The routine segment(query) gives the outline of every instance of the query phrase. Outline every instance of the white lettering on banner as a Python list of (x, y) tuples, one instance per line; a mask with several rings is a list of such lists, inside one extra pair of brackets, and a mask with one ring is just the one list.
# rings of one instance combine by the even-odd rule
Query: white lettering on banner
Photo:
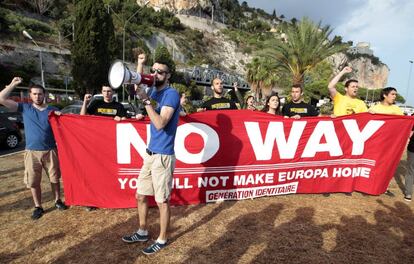
[(279, 172), (278, 178), (279, 182), (289, 181), (293, 180), (304, 179), (302, 178), (309, 179), (316, 178), (318, 177), (323, 178), (327, 178), (328, 176), (328, 170), (329, 169), (326, 168), (322, 169), (314, 169), (300, 170), (284, 172)]
[[(271, 160), (275, 142), (279, 153), (280, 159), (290, 159), (294, 158), (302, 135), (307, 123), (306, 121), (293, 121), (287, 140), (285, 135), (283, 122), (270, 122), (263, 140), (262, 134), (258, 122), (244, 122), (247, 134), (257, 160)], [(216, 131), (208, 125), (200, 123), (189, 123), (178, 126), (175, 142), (175, 150), (177, 159), (186, 164), (198, 164), (203, 163), (209, 160), (219, 151), (220, 145), (219, 137)], [(321, 152), (328, 152), (331, 157), (341, 156), (343, 153), (335, 129), (333, 121), (319, 121), (309, 137), (301, 157), (315, 157), (316, 153)], [(150, 126), (146, 125), (147, 133), (147, 140), (145, 142), (131, 123), (121, 123), (116, 125), (117, 159), (118, 164), (131, 164), (131, 146), (135, 149), (142, 158), (145, 154), (146, 144), (150, 139)], [(345, 128), (352, 142), (352, 155), (362, 155), (364, 151), (365, 143), (385, 122), (376, 120), (370, 120), (364, 128), (360, 131), (356, 120), (342, 120)], [(190, 153), (185, 147), (185, 138), (192, 133), (196, 133), (202, 137), (204, 144), (199, 153)], [(321, 143), (322, 138), (325, 138), (326, 143)]]
[(226, 187), (229, 176), (222, 176), (218, 177), (216, 176), (213, 176), (209, 177), (199, 177), (198, 180), (198, 188), (207, 187), (216, 187), (219, 185), (220, 181), (222, 183), (220, 184), (222, 187)]
[(281, 195), (285, 194), (296, 193), (297, 191), (298, 182), (293, 182), (291, 183), (278, 185), (257, 187), (247, 188), (234, 189), (224, 190), (218, 190), (206, 191), (206, 202), (211, 202), (227, 200), (238, 200), (249, 199), (258, 197), (269, 196)]
[[(314, 157), (317, 152), (329, 152), (331, 156), (340, 156), (343, 154), (335, 129), (334, 125), (332, 121), (319, 121), (317, 124), (308, 141), (303, 152), (302, 157)], [(325, 137), (327, 143), (320, 143), (323, 136)]]
[[(131, 164), (131, 144), (135, 148), (141, 157), (145, 156), (146, 144), (137, 131), (134, 126), (130, 123), (121, 123), (116, 125), (116, 131), (117, 153), (117, 164)], [(150, 127), (151, 126), (147, 125), (147, 143), (150, 139)]]
[(261, 132), (259, 126), (259, 122), (245, 122), (245, 127), (251, 144), (257, 160), (271, 160), (275, 140), (278, 148), (279, 154), (281, 159), (290, 159), (294, 158), (298, 145), (300, 139), (307, 122), (305, 121), (294, 121), (292, 125), (287, 142), (286, 139), (283, 122), (269, 122), (269, 124), (265, 136), (265, 140), (263, 140)]
[(346, 167), (344, 168), (334, 168), (333, 173), (333, 177), (353, 177), (351, 178), (358, 177), (369, 178), (371, 170), (370, 168), (362, 167), (358, 167), (352, 168)]
[(118, 180), (121, 185), (121, 189), (124, 190), (125, 190), (128, 185), (129, 190), (130, 189), (137, 189), (137, 185), (138, 181), (137, 180), (139, 179), (135, 178), (118, 178)]
[(344, 120), (342, 121), (348, 134), (353, 142), (352, 151), (352, 155), (362, 155), (364, 151), (364, 148), (366, 140), (370, 138), (385, 122), (385, 121), (370, 120), (361, 132), (356, 121), (357, 120)]
[(239, 175), (235, 175), (233, 181), (233, 185), (237, 186), (255, 184), (253, 185), (262, 184), (266, 184), (273, 183), (274, 173), (255, 173), (257, 174)]
[[(172, 188), (177, 189), (189, 189), (193, 188), (193, 186), (189, 184), (189, 178), (181, 178), (183, 179), (177, 178), (173, 178), (172, 184)], [(182, 179), (182, 183), (181, 181)]]
[[(185, 163), (190, 164), (199, 164), (207, 161), (213, 157), (218, 151), (220, 146), (219, 137), (216, 131), (207, 125), (200, 123), (188, 123), (182, 125), (178, 127), (175, 140), (175, 152), (177, 159)], [(204, 145), (200, 152), (195, 154), (188, 152), (184, 145), (185, 139), (190, 133), (195, 133), (200, 135), (203, 139)]]

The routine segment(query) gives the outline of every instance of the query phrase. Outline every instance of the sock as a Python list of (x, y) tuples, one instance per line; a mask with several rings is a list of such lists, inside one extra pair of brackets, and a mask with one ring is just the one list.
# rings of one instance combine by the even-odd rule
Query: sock
[(148, 231), (146, 230), (138, 229), (137, 233), (142, 236), (147, 236), (148, 235)]
[(156, 242), (158, 242), (160, 244), (164, 244), (168, 241), (166, 240), (162, 240), (158, 238)]

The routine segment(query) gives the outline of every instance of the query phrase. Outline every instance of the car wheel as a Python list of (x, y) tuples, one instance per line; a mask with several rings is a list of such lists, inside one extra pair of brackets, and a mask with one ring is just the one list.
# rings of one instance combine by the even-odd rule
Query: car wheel
[(14, 134), (9, 134), (6, 139), (6, 146), (9, 148), (14, 148), (19, 144), (19, 140), (17, 136)]

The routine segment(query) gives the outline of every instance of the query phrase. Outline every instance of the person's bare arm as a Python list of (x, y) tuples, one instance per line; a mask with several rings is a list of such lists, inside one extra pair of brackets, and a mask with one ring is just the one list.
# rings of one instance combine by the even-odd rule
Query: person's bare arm
[(328, 87), (329, 93), (332, 99), (334, 98), (337, 92), (336, 87), (337, 84), (344, 74), (352, 72), (352, 68), (350, 67), (346, 67), (344, 68), (343, 68), (341, 72), (340, 72), (332, 79), (328, 85)]
[(154, 125), (157, 130), (163, 129), (168, 123), (173, 115), (175, 111), (176, 110), (172, 107), (168, 106), (163, 106), (161, 109), (160, 114), (157, 113), (152, 106), (153, 105), (145, 105), (145, 108), (149, 117), (151, 121)]
[(137, 60), (137, 73), (143, 74), (144, 65), (146, 61), (146, 54), (142, 53), (138, 55)]
[(9, 98), (10, 93), (14, 90), (14, 88), (22, 82), (22, 78), (18, 77), (14, 77), (9, 85), (6, 86), (0, 93), (0, 104), (4, 105), (7, 108), (12, 112), (16, 112), (18, 108), (18, 103), (10, 99)]
[(87, 106), (90, 101), (92, 97), (92, 95), (90, 94), (85, 94), (84, 99), (80, 113), (80, 115), (86, 115), (87, 113)]

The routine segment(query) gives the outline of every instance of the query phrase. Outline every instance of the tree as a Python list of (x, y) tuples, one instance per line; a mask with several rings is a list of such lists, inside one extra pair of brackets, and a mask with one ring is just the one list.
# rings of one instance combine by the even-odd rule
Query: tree
[(277, 10), (273, 9), (272, 17), (273, 19), (277, 19), (277, 16), (276, 11)]
[(280, 41), (276, 43), (273, 56), (276, 60), (277, 66), (291, 73), (292, 77), (293, 83), (303, 84), (305, 74), (315, 67), (317, 64), (335, 53), (343, 51), (347, 49), (348, 45), (341, 42), (340, 38), (328, 39), (333, 30), (328, 26), (321, 27), (321, 22), (315, 25), (312, 21), (305, 17), (302, 21), (291, 24), (284, 24), (282, 31), (287, 35), (287, 41)]
[(75, 89), (81, 97), (86, 91), (93, 92), (100, 91), (102, 85), (107, 83), (107, 76), (114, 52), (116, 43), (115, 44), (114, 28), (112, 20), (110, 16), (107, 12), (101, 0), (85, 0), (76, 2), (75, 40), (72, 46), (72, 74), (76, 84)]
[(272, 88), (276, 86), (276, 85), (279, 80), (279, 73), (277, 69), (273, 63), (267, 58), (261, 58), (257, 57), (253, 59), (251, 63), (247, 64), (247, 68), (246, 79), (249, 83), (252, 91), (256, 94), (256, 98), (260, 99), (270, 95)]
[(50, 7), (52, 7), (54, 1), (52, 0), (26, 0), (25, 2), (29, 4), (33, 9), (41, 15), (42, 15), (49, 10)]

